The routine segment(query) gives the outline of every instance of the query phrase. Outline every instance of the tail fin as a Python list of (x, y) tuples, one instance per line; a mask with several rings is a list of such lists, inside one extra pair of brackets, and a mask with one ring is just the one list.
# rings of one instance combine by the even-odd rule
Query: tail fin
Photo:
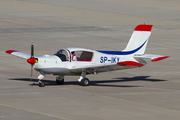
[(137, 26), (135, 27), (137, 28), (135, 28), (133, 33), (128, 43), (126, 48), (122, 51), (135, 51), (137, 52), (132, 52), (134, 53), (130, 55), (139, 54), (144, 54), (145, 52), (146, 47), (150, 36), (151, 34), (151, 30), (153, 25), (150, 25), (142, 24)]

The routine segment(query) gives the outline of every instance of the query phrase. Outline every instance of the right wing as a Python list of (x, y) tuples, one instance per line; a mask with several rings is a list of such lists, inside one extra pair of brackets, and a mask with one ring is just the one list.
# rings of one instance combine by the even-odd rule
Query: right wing
[(101, 65), (103, 64), (100, 64), (96, 65), (89, 65), (79, 66), (75, 66), (68, 70), (75, 73), (81, 73), (84, 68), (87, 72), (92, 73), (95, 71), (99, 72), (106, 71), (111, 71), (109, 70), (114, 69), (112, 68), (118, 65), (116, 64), (105, 64)]
[(6, 53), (17, 56), (18, 57), (26, 59), (28, 59), (32, 56), (29, 54), (25, 53), (15, 50), (7, 50)]
[(69, 69), (69, 71), (73, 72), (74, 73), (81, 73), (83, 69), (84, 70), (85, 70), (89, 73), (94, 73), (98, 72), (96, 73), (100, 72), (111, 71), (124, 69), (137, 67), (144, 66), (143, 64), (133, 61), (123, 61), (121, 62), (115, 63), (111, 63), (99, 64), (79, 66), (75, 66)]

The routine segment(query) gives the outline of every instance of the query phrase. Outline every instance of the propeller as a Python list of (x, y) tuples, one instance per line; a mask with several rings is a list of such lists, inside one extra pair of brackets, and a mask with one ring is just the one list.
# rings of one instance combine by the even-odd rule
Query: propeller
[(31, 79), (32, 81), (33, 71), (33, 65), (34, 65), (36, 61), (34, 57), (34, 48), (33, 41), (31, 41), (31, 57), (28, 59), (27, 60), (28, 63), (31, 64)]

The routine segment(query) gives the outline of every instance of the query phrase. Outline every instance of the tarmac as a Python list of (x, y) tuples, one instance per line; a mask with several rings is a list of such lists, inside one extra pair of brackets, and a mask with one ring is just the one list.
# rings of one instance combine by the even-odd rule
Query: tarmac
[[(180, 6), (180, 1), (176, 0), (153, 0), (149, 1), (145, 0), (91, 0), (87, 1), (81, 0), (0, 0), (0, 95), (0, 120), (84, 120), (180, 120), (180, 58), (179, 54), (180, 50)], [(146, 54), (157, 54), (170, 56), (170, 58), (162, 61), (154, 62), (150, 62), (145, 66), (141, 68), (132, 69), (102, 73), (95, 75), (86, 76), (90, 79), (90, 86), (85, 87), (81, 86), (77, 80), (80, 76), (65, 76), (65, 84), (60, 86), (56, 85), (55, 76), (51, 75), (47, 75), (44, 80), (46, 82), (46, 86), (42, 88), (38, 86), (37, 78), (38, 74), (34, 69), (32, 80), (30, 77), (31, 66), (25, 60), (5, 53), (6, 50), (12, 49), (21, 51), (26, 53), (30, 53), (30, 49), (31, 41), (34, 41), (35, 51), (35, 56), (41, 56), (45, 54), (52, 55), (61, 48), (72, 47), (78, 47), (96, 50), (124, 50), (134, 29), (139, 24), (144, 24), (144, 23), (153, 25), (152, 33), (146, 49)]]

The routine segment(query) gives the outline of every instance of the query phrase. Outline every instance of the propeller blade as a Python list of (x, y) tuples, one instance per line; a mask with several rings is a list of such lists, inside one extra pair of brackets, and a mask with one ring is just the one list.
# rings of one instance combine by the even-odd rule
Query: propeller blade
[(32, 65), (35, 64), (35, 60), (36, 61), (34, 57), (34, 48), (33, 41), (31, 41), (31, 57), (28, 59), (27, 60), (28, 63)]
[(33, 73), (33, 65), (31, 65), (31, 76), (30, 81), (32, 81)]
[(34, 52), (34, 48), (33, 41), (31, 41), (31, 56), (27, 61), (30, 65), (31, 63), (31, 77), (30, 81), (32, 81), (33, 71), (33, 66), (35, 63)]
[(31, 41), (31, 58), (34, 58), (34, 48), (33, 41)]

